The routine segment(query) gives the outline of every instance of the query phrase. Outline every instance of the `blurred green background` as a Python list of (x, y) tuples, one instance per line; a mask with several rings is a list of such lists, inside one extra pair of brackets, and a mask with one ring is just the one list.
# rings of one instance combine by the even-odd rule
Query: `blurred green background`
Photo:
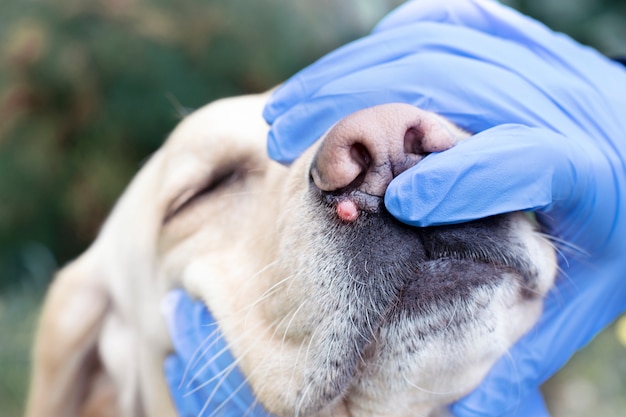
[[(54, 271), (86, 248), (118, 195), (147, 156), (157, 148), (184, 114), (221, 96), (261, 91), (275, 85), (330, 50), (367, 33), (379, 18), (402, 2), (398, 0), (151, 0), (0, 0), (0, 417), (20, 416), (29, 368), (29, 346), (40, 299)], [(626, 332), (615, 327), (608, 330), (546, 387), (554, 416), (623, 416), (626, 404), (626, 342), (619, 342)], [(605, 53), (626, 55), (626, 1), (622, 0), (510, 0), (511, 5)]]

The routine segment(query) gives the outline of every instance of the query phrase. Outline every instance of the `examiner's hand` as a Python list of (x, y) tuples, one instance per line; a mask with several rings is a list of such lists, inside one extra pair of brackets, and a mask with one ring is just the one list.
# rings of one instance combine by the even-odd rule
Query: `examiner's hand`
[(405, 102), (442, 115), (476, 135), (446, 152), (431, 155), (392, 181), (384, 199), (391, 214), (410, 225), (421, 226), (461, 222), (509, 211), (533, 210), (559, 250), (561, 272), (556, 289), (549, 295), (541, 321), (497, 363), (479, 388), (451, 408), (457, 416), (546, 415), (537, 387), (564, 365), (571, 356), (626, 309), (626, 262), (624, 237), (626, 229), (626, 70), (597, 53), (496, 2), (473, 0), (425, 0), (408, 2), (381, 22), (371, 35), (337, 50), (296, 75), (275, 92), (264, 114), (271, 127), (267, 150), (274, 159), (288, 164), (342, 117), (360, 109), (387, 102)]

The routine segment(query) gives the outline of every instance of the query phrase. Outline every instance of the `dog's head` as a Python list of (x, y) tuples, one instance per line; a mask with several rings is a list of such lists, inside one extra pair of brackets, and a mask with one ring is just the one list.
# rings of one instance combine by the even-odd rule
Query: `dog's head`
[[(384, 208), (383, 198), (389, 182), (430, 153), (444, 151), (469, 135), (438, 116), (407, 105), (389, 104), (360, 111), (341, 121), (288, 168), (268, 160), (265, 149), (267, 127), (261, 116), (267, 95), (220, 100), (188, 116), (140, 172), (117, 205), (91, 249), (61, 273), (46, 304), (41, 325), (31, 412), (77, 409), (90, 384), (70, 382), (88, 379), (85, 369), (98, 371), (117, 391), (118, 407), (138, 415), (161, 416), (167, 405), (161, 366), (168, 344), (158, 305), (166, 290), (181, 285), (207, 304), (260, 403), (277, 416), (427, 416), (473, 389), (498, 357), (534, 323), (541, 312), (541, 300), (552, 284), (556, 269), (553, 249), (526, 215), (513, 213), (457, 225), (422, 228), (409, 227), (395, 220)], [(97, 356), (99, 365), (87, 368), (80, 364)], [(75, 364), (61, 370), (52, 365), (60, 363)], [(49, 387), (56, 386), (58, 393), (51, 396)], [(56, 408), (45, 404), (52, 397)]]
[(303, 416), (326, 412), (332, 415), (422, 415), (465, 394), (480, 381), (492, 363), (537, 320), (542, 298), (553, 282), (555, 267), (554, 251), (525, 214), (513, 213), (452, 226), (420, 228), (409, 227), (395, 220), (384, 208), (383, 199), (388, 183), (429, 153), (443, 151), (469, 135), (438, 116), (407, 105), (391, 104), (363, 110), (342, 120), (289, 168), (269, 161), (264, 151), (266, 127), (260, 119), (262, 96), (221, 102), (199, 111), (178, 128), (165, 148), (168, 160), (165, 177), (181, 180), (170, 191), (159, 240), (167, 272), (208, 303), (260, 401), (274, 414)]

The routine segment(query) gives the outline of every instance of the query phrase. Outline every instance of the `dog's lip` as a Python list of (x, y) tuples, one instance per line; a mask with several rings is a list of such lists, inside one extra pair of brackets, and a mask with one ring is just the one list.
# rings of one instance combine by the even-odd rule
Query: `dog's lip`
[[(425, 251), (424, 259), (414, 259), (415, 263), (443, 260), (464, 260), (483, 263), (512, 270), (521, 276), (526, 284), (531, 283), (536, 277), (536, 273), (525, 260), (503, 248), (507, 243), (497, 244), (492, 237), (487, 243), (470, 240), (467, 236), (459, 240), (457, 235), (449, 239), (445, 237), (459, 231), (465, 231), (469, 234), (477, 236), (481, 228), (494, 230), (492, 223), (500, 224), (508, 214), (497, 215), (478, 219), (469, 222), (447, 225), (420, 227), (408, 225), (393, 218), (384, 205), (384, 197), (368, 194), (358, 190), (345, 191), (341, 190), (332, 193), (322, 192), (312, 184), (323, 204), (331, 207), (342, 221), (339, 206), (345, 201), (353, 202), (359, 214), (344, 224), (346, 228), (352, 227), (357, 228), (368, 219), (388, 217), (398, 230), (410, 231), (411, 235), (418, 238)], [(495, 225), (496, 232), (506, 228)]]
[[(420, 229), (423, 243), (427, 257), (432, 260), (447, 259), (482, 263), (513, 272), (520, 276), (525, 285), (530, 286), (536, 281), (537, 272), (519, 243), (508, 234), (507, 218), (505, 214), (475, 220), (471, 222), (457, 224), (453, 225), (433, 226)], [(458, 238), (458, 234), (471, 235), (471, 239)]]
[(380, 196), (367, 193), (353, 187), (349, 186), (330, 192), (326, 192), (319, 189), (310, 175), (309, 187), (311, 191), (321, 199), (323, 203), (334, 208), (343, 201), (349, 201), (354, 204), (359, 212), (377, 213), (384, 209), (384, 198)]
[[(508, 256), (500, 249), (500, 245), (493, 243), (486, 246), (470, 245), (452, 245), (447, 242), (439, 245), (433, 245), (434, 240), (428, 238), (448, 230), (471, 228), (479, 224), (503, 217), (498, 215), (467, 222), (451, 225), (420, 227), (408, 225), (399, 221), (395, 221), (399, 228), (415, 231), (426, 251), (426, 257), (423, 261), (430, 260), (450, 259), (475, 261), (513, 269), (523, 275), (527, 275), (524, 269), (527, 265), (521, 266), (517, 260)], [(383, 216), (391, 217), (384, 204), (384, 197), (374, 195), (355, 189), (343, 189), (332, 192), (321, 192), (311, 180), (310, 187), (324, 205), (330, 207), (339, 220), (345, 223), (354, 223), (353, 227), (359, 227), (360, 217)], [(346, 202), (349, 211), (354, 210), (355, 213), (346, 214), (342, 211)]]
[[(460, 230), (477, 230), (483, 225), (500, 221), (508, 214), (492, 216), (458, 224), (422, 227), (408, 225), (393, 218), (393, 223), (400, 229), (413, 232), (412, 235), (418, 238), (425, 251), (424, 259), (416, 259), (416, 263), (437, 260), (464, 260), (483, 263), (512, 270), (521, 276), (526, 284), (532, 283), (536, 277), (536, 271), (531, 268), (529, 263), (521, 260), (519, 256), (513, 256), (502, 249), (503, 244), (498, 244), (491, 242), (482, 245), (472, 241), (470, 246), (467, 242), (456, 240), (455, 245), (448, 242), (441, 242), (441, 236), (451, 231)], [(357, 189), (347, 190), (338, 190), (334, 192), (321, 192), (312, 181), (309, 186), (323, 204), (331, 208), (335, 218), (339, 220), (347, 228), (353, 227), (357, 228), (368, 219), (378, 216), (392, 218), (384, 204), (384, 197), (368, 194)], [(347, 220), (341, 212), (341, 206), (345, 201), (349, 201), (357, 212)], [(439, 235), (439, 239), (432, 238)]]
[(360, 212), (375, 213), (380, 212), (383, 208), (383, 198), (374, 195), (368, 194), (358, 190), (354, 190), (348, 193), (328, 193), (323, 196), (326, 203), (335, 207), (340, 203), (344, 201), (350, 201), (355, 207)]

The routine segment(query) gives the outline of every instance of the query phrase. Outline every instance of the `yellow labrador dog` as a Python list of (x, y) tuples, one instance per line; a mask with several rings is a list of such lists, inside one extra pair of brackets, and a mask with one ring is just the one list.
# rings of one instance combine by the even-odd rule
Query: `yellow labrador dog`
[(221, 100), (200, 109), (182, 121), (162, 147), (132, 181), (89, 250), (59, 273), (49, 292), (39, 326), (28, 412), (29, 417), (112, 416), (175, 416), (161, 366), (171, 347), (159, 306), (165, 292), (179, 285), (207, 303), (258, 400), (276, 416), (430, 416), (443, 414), (446, 405), (474, 388), (497, 358), (538, 320), (544, 296), (554, 282), (556, 263), (553, 248), (524, 214), (513, 213), (448, 227), (412, 228), (399, 223), (385, 211), (382, 200), (390, 180), (431, 152), (446, 150), (469, 135), (436, 115), (402, 104), (388, 104), (360, 111), (339, 122), (289, 168), (268, 160), (265, 149), (267, 127), (261, 116), (267, 94)]

